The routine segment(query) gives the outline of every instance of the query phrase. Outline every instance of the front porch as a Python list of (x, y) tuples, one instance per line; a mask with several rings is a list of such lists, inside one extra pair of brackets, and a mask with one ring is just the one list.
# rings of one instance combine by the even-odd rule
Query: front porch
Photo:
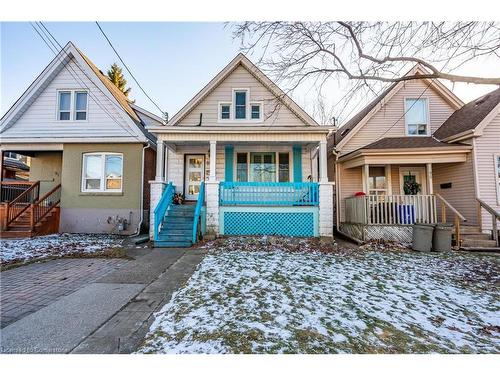
[[(151, 227), (150, 236), (155, 239), (172, 238), (161, 233), (168, 227), (179, 210), (171, 201), (174, 194), (183, 194), (187, 200), (196, 204), (193, 216), (186, 224), (184, 235), (184, 245), (192, 244), (198, 240), (202, 234), (212, 237), (223, 235), (275, 235), (305, 237), (311, 236), (333, 236), (333, 183), (328, 182), (326, 166), (326, 135), (328, 130), (319, 128), (309, 132), (306, 137), (283, 129), (277, 136), (272, 129), (266, 136), (236, 132), (228, 140), (226, 134), (219, 132), (208, 132), (208, 141), (192, 141), (192, 134), (174, 141), (171, 134), (159, 133), (157, 168), (157, 179), (151, 182), (152, 202), (158, 202), (155, 222)], [(188, 232), (188, 225), (192, 226), (192, 231)], [(260, 128), (258, 132), (266, 132)], [(256, 142), (255, 138), (263, 139)]]

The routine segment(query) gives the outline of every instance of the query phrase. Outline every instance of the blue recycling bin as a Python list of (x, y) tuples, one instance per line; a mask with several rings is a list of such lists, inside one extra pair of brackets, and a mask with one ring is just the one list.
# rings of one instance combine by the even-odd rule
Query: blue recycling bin
[(410, 205), (404, 204), (406, 205), (399, 205), (398, 210), (399, 215), (401, 224), (415, 224), (415, 209), (414, 205)]

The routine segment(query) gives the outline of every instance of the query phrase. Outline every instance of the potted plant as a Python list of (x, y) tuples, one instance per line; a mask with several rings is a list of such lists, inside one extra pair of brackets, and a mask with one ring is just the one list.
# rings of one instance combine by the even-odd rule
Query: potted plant
[(184, 200), (184, 195), (181, 193), (175, 193), (173, 197), (173, 203), (178, 205), (183, 204)]

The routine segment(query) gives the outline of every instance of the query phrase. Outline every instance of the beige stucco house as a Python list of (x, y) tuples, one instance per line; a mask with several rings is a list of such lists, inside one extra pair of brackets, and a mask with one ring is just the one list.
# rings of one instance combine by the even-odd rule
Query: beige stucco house
[[(361, 111), (329, 137), (328, 174), (336, 181), (336, 208), (335, 223), (339, 231), (359, 240), (384, 239), (411, 241), (412, 223), (426, 223), (449, 222), (455, 225), (457, 241), (463, 246), (474, 247), (493, 244), (491, 236), (492, 225), (480, 208), (478, 197), (488, 197), (488, 202), (498, 211), (498, 202), (495, 202), (498, 185), (494, 180), (498, 173), (495, 156), (500, 150), (496, 119), (493, 114), (483, 114), (484, 120), (478, 119), (481, 124), (489, 123), (487, 132), (472, 132), (479, 124), (470, 121), (469, 117), (481, 104), (470, 103), (466, 105), (439, 81), (422, 79), (394, 83)], [(424, 73), (424, 69), (417, 65), (407, 74)], [(493, 92), (488, 98), (499, 96)], [(490, 233), (481, 237), (483, 231)]]
[[(150, 235), (158, 246), (188, 246), (198, 239), (198, 226), (209, 235), (259, 235), (272, 234), (292, 236), (333, 236), (333, 184), (327, 177), (327, 137), (329, 129), (318, 124), (250, 61), (240, 53), (186, 104), (166, 125), (148, 126), (148, 130), (157, 136), (158, 143), (156, 179), (151, 182), (152, 207), (156, 207), (156, 219), (151, 221)], [(170, 204), (174, 193), (184, 195), (189, 204), (179, 206)]]
[(149, 211), (149, 188), (147, 181), (154, 178), (156, 138), (145, 130), (145, 124), (159, 124), (163, 120), (130, 102), (89, 59), (70, 42), (56, 56), (1, 119), (0, 128), (0, 149), (2, 153), (11, 152), (29, 156), (31, 161), (28, 181), (2, 180), (2, 236), (26, 236), (57, 231), (79, 233), (114, 233), (131, 234), (138, 231), (142, 223), (148, 223)]

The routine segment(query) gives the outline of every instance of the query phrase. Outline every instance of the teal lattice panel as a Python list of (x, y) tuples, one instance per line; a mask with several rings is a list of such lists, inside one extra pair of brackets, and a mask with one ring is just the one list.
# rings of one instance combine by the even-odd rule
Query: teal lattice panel
[(311, 212), (224, 212), (224, 227), (223, 231), (225, 235), (276, 235), (298, 237), (307, 237), (314, 236), (314, 214)]

